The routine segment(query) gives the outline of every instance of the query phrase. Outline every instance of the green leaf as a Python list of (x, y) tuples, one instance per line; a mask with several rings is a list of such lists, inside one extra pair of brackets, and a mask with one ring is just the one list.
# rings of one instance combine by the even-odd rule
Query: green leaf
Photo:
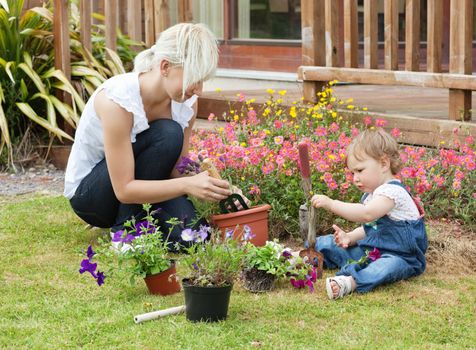
[(41, 93), (46, 93), (46, 89), (40, 78), (37, 73), (33, 71), (31, 67), (24, 63), (19, 63), (18, 68), (22, 69), (31, 79), (35, 85)]
[(17, 107), (29, 118), (58, 137), (61, 139), (63, 137), (73, 141), (75, 140), (72, 137), (59, 128), (52, 125), (45, 119), (38, 116), (34, 111), (29, 104), (25, 103), (16, 103)]

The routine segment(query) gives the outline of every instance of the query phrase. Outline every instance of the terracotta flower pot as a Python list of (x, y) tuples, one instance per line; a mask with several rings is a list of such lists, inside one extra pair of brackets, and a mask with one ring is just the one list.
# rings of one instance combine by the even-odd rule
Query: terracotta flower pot
[(180, 292), (181, 288), (179, 283), (175, 275), (176, 271), (175, 263), (172, 263), (171, 267), (163, 272), (145, 277), (144, 280), (146, 284), (150, 294), (157, 295), (169, 295), (174, 294)]
[(251, 232), (253, 236), (250, 242), (257, 246), (264, 246), (268, 238), (268, 212), (272, 207), (268, 204), (257, 206), (248, 209), (225, 214), (213, 215), (211, 218), (212, 224), (218, 228), (224, 235), (227, 229), (234, 230), (233, 238), (238, 239), (243, 235), (243, 229), (246, 224), (251, 228)]

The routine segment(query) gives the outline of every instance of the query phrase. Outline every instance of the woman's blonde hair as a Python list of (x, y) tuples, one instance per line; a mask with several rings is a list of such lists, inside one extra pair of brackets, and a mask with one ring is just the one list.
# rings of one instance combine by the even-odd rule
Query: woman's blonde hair
[(139, 72), (146, 72), (151, 70), (155, 66), (159, 64), (161, 60), (165, 59), (173, 66), (178, 66), (183, 68), (183, 92), (192, 85), (209, 79), (214, 76), (218, 62), (218, 49), (216, 37), (207, 26), (203, 24), (179, 23), (160, 33), (159, 37), (155, 45), (150, 48), (143, 51), (136, 56), (134, 63), (134, 71)]
[(368, 129), (359, 134), (350, 144), (347, 149), (347, 161), (351, 156), (357, 160), (361, 161), (366, 157), (370, 157), (378, 161), (387, 156), (390, 162), (390, 168), (393, 175), (398, 174), (402, 167), (402, 162), (400, 158), (398, 143), (396, 141), (392, 136), (379, 127), (375, 129)]

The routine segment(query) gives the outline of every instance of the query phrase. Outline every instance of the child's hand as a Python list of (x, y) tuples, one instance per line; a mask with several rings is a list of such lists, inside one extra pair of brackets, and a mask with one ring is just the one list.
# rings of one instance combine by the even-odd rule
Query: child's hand
[(334, 233), (334, 238), (337, 246), (344, 248), (348, 248), (351, 242), (351, 240), (347, 233), (348, 232), (343, 231), (341, 228), (336, 225), (333, 225)]
[(314, 195), (311, 199), (311, 203), (314, 207), (319, 208), (323, 208), (328, 210), (330, 208), (332, 201), (333, 200), (324, 195)]

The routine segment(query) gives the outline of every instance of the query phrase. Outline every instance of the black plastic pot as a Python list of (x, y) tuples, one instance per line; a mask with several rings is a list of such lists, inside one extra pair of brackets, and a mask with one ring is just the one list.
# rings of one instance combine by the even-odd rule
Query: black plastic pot
[(231, 285), (220, 287), (202, 287), (190, 285), (189, 280), (183, 280), (182, 283), (185, 297), (186, 313), (186, 317), (189, 321), (196, 322), (204, 321), (205, 322), (216, 322), (221, 320), (225, 320), (227, 316), (230, 297), (233, 285)]

